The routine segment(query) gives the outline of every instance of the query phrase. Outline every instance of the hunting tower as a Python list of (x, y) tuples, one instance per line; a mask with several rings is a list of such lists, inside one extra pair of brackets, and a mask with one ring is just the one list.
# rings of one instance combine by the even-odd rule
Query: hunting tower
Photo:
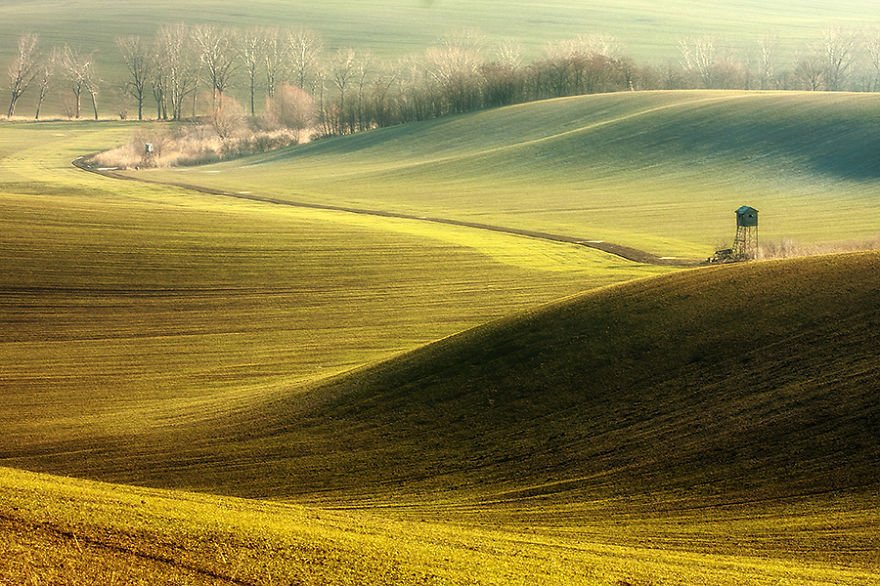
[(733, 258), (737, 260), (748, 260), (757, 258), (758, 244), (758, 210), (748, 206), (742, 206), (736, 210), (736, 217), (737, 229), (732, 251)]

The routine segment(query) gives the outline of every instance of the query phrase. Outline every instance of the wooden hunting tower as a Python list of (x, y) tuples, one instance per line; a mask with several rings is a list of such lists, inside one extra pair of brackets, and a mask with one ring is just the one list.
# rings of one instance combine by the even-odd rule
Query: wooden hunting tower
[(748, 206), (742, 206), (736, 210), (736, 219), (737, 229), (732, 251), (732, 256), (737, 260), (748, 260), (757, 258), (758, 244), (758, 210)]

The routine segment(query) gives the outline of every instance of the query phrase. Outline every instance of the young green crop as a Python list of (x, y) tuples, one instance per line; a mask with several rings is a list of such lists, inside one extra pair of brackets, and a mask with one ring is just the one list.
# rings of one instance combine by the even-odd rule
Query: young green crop
[(788, 238), (808, 243), (876, 239), (880, 222), (876, 194), (880, 186), (880, 176), (873, 153), (880, 148), (880, 97), (868, 94), (822, 94), (720, 92), (646, 92), (552, 100), (336, 138), (201, 169), (147, 172), (132, 176), (216, 187), (234, 192), (245, 189), (277, 198), (400, 212), (557, 233), (623, 244), (664, 256), (704, 258), (734, 238), (734, 210), (744, 203), (760, 209), (760, 238), (766, 242)]

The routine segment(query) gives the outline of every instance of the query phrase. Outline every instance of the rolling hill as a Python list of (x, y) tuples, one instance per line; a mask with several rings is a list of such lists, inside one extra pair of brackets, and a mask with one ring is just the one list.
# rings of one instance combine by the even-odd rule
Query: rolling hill
[(501, 495), (581, 501), (624, 498), (636, 510), (644, 498), (650, 508), (686, 506), (685, 494), (700, 502), (719, 503), (873, 487), (877, 449), (877, 286), (878, 252), (686, 271), (587, 292), (530, 313), (470, 330), (374, 367), (358, 370), (299, 392), (199, 424), (91, 440), (90, 450), (76, 457), (77, 440), (53, 446), (34, 456), (10, 448), (8, 462), (65, 473), (88, 469), (96, 477), (262, 497), (303, 499), (339, 505), (346, 501), (427, 498), (465, 493), (493, 501)]
[(876, 239), (880, 222), (877, 204), (880, 174), (876, 153), (880, 150), (880, 97), (867, 94), (723, 92), (640, 92), (550, 100), (324, 140), (270, 154), (199, 168), (132, 173), (133, 177), (219, 188), (235, 193), (244, 190), (289, 200), (393, 211), (550, 232), (623, 244), (659, 255), (704, 258), (733, 237), (733, 210), (744, 202), (761, 210), (761, 237), (766, 242), (788, 239), (809, 243)]
[[(389, 539), (418, 548), (457, 526), (460, 547), (493, 552), (499, 565), (517, 556), (500, 543), (535, 543), (534, 583), (541, 576), (572, 576), (573, 583), (743, 583), (867, 584), (878, 575), (876, 516), (878, 483), (875, 466), (880, 453), (877, 346), (880, 317), (876, 276), (880, 253), (861, 253), (695, 270), (603, 288), (469, 331), (388, 361), (315, 386), (306, 393), (178, 429), (57, 445), (38, 453), (6, 451), (5, 464), (126, 482), (295, 501), (338, 511), (319, 523), (299, 522), (291, 535), (320, 531), (324, 523), (361, 540)], [(72, 523), (111, 541), (138, 532), (121, 519), (88, 522), (51, 504), (66, 491), (85, 490), (107, 516), (121, 500), (141, 499), (151, 519), (160, 498), (164, 507), (252, 507), (219, 501), (198, 505), (202, 498), (131, 492), (113, 493), (112, 487), (60, 487), (42, 477), (51, 488), (41, 517), (20, 497), (10, 518), (49, 518), (48, 523)], [(429, 566), (458, 584), (467, 580), (454, 569), (463, 557), (442, 551)], [(573, 548), (549, 575), (541, 562), (543, 547)], [(231, 520), (225, 527), (241, 549), (256, 529)], [(189, 538), (202, 544), (181, 549), (207, 560), (205, 538), (195, 531)], [(155, 525), (150, 530), (172, 557), (182, 555)], [(387, 567), (375, 559), (362, 568), (373, 579)], [(485, 583), (504, 582), (496, 573), (485, 572)], [(324, 564), (327, 577), (340, 570), (334, 562)], [(410, 559), (401, 570), (421, 567)]]
[(382, 359), (495, 318), (587, 288), (669, 270), (636, 265), (578, 247), (460, 228), (323, 211), (282, 208), (97, 177), (69, 165), (77, 155), (113, 144), (129, 131), (125, 124), (8, 124), (0, 127), (0, 252), (4, 268), (0, 275), (0, 386), (6, 407), (0, 415), (0, 426), (9, 439), (5, 445), (34, 448), (73, 437), (89, 440), (127, 430), (174, 429), (181, 424), (237, 409), (353, 368)]

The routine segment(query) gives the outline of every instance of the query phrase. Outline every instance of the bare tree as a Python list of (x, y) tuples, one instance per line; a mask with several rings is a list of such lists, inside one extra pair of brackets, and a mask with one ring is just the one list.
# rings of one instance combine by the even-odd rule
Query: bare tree
[(760, 83), (760, 88), (763, 90), (773, 89), (775, 73), (775, 57), (779, 41), (777, 36), (773, 35), (769, 35), (762, 38), (758, 43), (758, 64)]
[(824, 60), (824, 73), (827, 89), (831, 91), (837, 91), (842, 90), (855, 58), (855, 52), (857, 44), (857, 37), (855, 33), (845, 31), (835, 27), (826, 30), (823, 35), (822, 51)]
[(249, 93), (249, 108), (251, 117), (255, 115), (255, 98), (257, 82), (257, 77), (259, 68), (263, 61), (263, 52), (266, 46), (265, 40), (266, 34), (264, 30), (259, 28), (250, 28), (240, 36), (239, 49), (247, 78)]
[(36, 67), (37, 59), (38, 35), (29, 33), (21, 36), (18, 42), (18, 51), (17, 55), (8, 68), (8, 75), (10, 82), (11, 99), (7, 113), (7, 118), (11, 118), (14, 114), (17, 102), (28, 88), (37, 74)]
[(880, 90), (880, 30), (874, 29), (868, 36), (866, 42), (867, 50), (873, 70), (874, 77), (873, 82), (873, 91), (877, 91)]
[(688, 71), (698, 75), (704, 87), (711, 88), (714, 82), (713, 75), (717, 60), (716, 51), (716, 44), (714, 39), (710, 37), (703, 37), (695, 39), (679, 41), (679, 47), (682, 57), (684, 67)]
[(59, 56), (57, 50), (53, 50), (50, 54), (43, 56), (39, 61), (36, 68), (36, 79), (39, 89), (37, 102), (35, 112), (35, 119), (39, 120), (41, 114), (42, 106), (48, 93), (51, 80), (54, 74), (57, 62), (59, 61)]
[(236, 33), (233, 29), (221, 28), (209, 25), (202, 25), (193, 28), (193, 35), (200, 52), (200, 59), (207, 72), (207, 80), (212, 89), (212, 108), (216, 110), (222, 107), (224, 93), (229, 87), (237, 67)]
[(340, 134), (345, 133), (347, 129), (347, 106), (346, 99), (348, 90), (356, 75), (356, 53), (352, 48), (340, 49), (333, 60), (331, 74), (332, 80), (339, 92), (339, 100), (338, 111), (336, 112), (335, 131)]
[(357, 130), (366, 130), (370, 125), (367, 119), (366, 105), (365, 101), (366, 95), (366, 87), (372, 64), (372, 56), (368, 53), (362, 53), (358, 59), (355, 68), (355, 82), (357, 87), (356, 102), (356, 120)]
[(823, 89), (826, 83), (825, 76), (827, 70), (821, 59), (816, 55), (801, 57), (797, 62), (794, 72), (794, 77), (801, 88), (811, 91), (818, 91)]
[(482, 45), (481, 38), (474, 37), (475, 33), (461, 33), (461, 34), (443, 39), (440, 46), (430, 48), (426, 55), (428, 76), (436, 84), (441, 95), (442, 104), (437, 114), (465, 112), (474, 109), (479, 103), (482, 78), (480, 74), (482, 59), (480, 52)]
[(84, 90), (91, 96), (95, 117), (98, 118), (97, 97), (99, 82), (94, 70), (93, 54), (85, 55), (65, 44), (62, 50), (60, 60), (62, 69), (74, 95), (74, 105), (73, 114), (75, 118), (79, 119), (81, 114), (81, 100)]
[(128, 72), (128, 78), (124, 85), (125, 92), (134, 98), (137, 104), (137, 120), (143, 120), (143, 107), (147, 85), (151, 74), (152, 61), (150, 57), (150, 50), (146, 43), (138, 36), (126, 36), (115, 39)]
[(484, 95), (484, 103), (489, 106), (501, 106), (511, 104), (520, 99), (523, 91), (523, 77), (521, 72), (522, 62), (520, 46), (509, 43), (504, 43), (497, 48), (494, 61), (483, 65), (481, 71), (485, 86)]
[(183, 105), (186, 98), (195, 93), (198, 81), (198, 69), (190, 36), (189, 28), (182, 24), (164, 26), (160, 29), (157, 40), (158, 59), (156, 69), (156, 78), (164, 77), (164, 93), (162, 97), (171, 107), (171, 118), (179, 121), (183, 116)]
[(315, 33), (306, 29), (301, 29), (289, 35), (288, 42), (288, 48), (292, 61), (295, 80), (301, 89), (306, 89), (310, 76), (317, 73), (319, 58), (322, 48), (321, 38)]
[(280, 31), (276, 28), (267, 28), (263, 30), (261, 51), (263, 59), (266, 96), (271, 97), (275, 95), (276, 88), (279, 81), (283, 79), (289, 58), (289, 46), (281, 36)]

